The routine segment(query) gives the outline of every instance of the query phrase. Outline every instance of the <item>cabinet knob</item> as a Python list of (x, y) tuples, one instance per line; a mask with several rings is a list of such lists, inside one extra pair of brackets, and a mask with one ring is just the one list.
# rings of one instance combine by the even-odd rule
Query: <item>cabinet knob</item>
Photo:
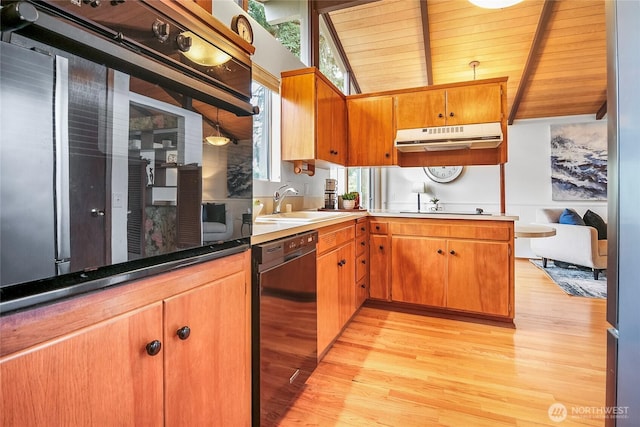
[(364, 232), (366, 229), (365, 227), (361, 227), (360, 230)]
[(451, 251), (449, 252), (451, 255), (455, 255), (457, 253), (453, 250), (449, 250)]
[(385, 157), (388, 158), (390, 157), (390, 153), (385, 153)]
[(384, 246), (380, 245), (379, 248), (381, 250), (385, 249), (384, 248)]
[(191, 332), (189, 327), (188, 326), (184, 326), (180, 328), (179, 328), (176, 333), (180, 340), (185, 340), (189, 338)]
[(154, 356), (158, 354), (160, 351), (162, 346), (160, 341), (158, 340), (154, 340), (150, 342), (145, 347), (147, 352), (150, 356)]
[(442, 249), (438, 249), (437, 252), (438, 254), (442, 254), (443, 253)]
[(361, 284), (361, 286), (360, 284), (361, 288), (365, 289), (366, 288), (365, 284)]
[(439, 115), (438, 113), (438, 118), (443, 118), (444, 117), (442, 113), (440, 113)]
[(377, 225), (375, 228), (377, 229), (375, 230), (380, 230), (380, 226)]
[(454, 113), (452, 112), (450, 112), (449, 116), (452, 117), (454, 117)]
[(361, 246), (365, 246), (366, 244), (363, 240), (361, 243)]

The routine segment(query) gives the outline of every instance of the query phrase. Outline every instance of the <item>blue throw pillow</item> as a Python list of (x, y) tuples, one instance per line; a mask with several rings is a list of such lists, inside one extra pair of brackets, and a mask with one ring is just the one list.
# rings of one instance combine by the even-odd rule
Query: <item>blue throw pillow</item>
[(560, 224), (577, 225), (582, 225), (582, 226), (586, 225), (584, 221), (576, 211), (572, 209), (565, 209), (560, 216), (559, 221)]
[(597, 214), (589, 210), (588, 209), (583, 217), (583, 219), (586, 225), (596, 228), (598, 235), (598, 240), (607, 240), (607, 225), (603, 219)]

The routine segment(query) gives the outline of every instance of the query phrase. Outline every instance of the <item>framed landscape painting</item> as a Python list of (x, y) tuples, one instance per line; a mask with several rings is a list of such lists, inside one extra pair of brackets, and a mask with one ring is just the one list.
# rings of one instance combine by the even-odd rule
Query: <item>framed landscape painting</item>
[(587, 200), (607, 201), (607, 122), (594, 122), (594, 123), (550, 125), (552, 201)]

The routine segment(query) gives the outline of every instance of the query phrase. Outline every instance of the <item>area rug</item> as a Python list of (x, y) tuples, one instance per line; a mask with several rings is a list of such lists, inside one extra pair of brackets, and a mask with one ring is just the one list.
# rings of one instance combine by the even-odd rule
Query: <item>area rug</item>
[(561, 267), (555, 265), (553, 261), (549, 260), (547, 264), (547, 268), (542, 268), (542, 260), (530, 259), (531, 262), (546, 273), (555, 283), (569, 295), (596, 298), (606, 299), (607, 295), (607, 286), (606, 271), (601, 272), (598, 280), (593, 280), (593, 271), (588, 268), (569, 265)]

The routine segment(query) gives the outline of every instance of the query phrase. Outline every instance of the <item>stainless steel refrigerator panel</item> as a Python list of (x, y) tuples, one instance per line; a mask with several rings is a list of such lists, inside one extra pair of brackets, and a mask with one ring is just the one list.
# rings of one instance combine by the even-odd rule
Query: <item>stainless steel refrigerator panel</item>
[(0, 209), (0, 284), (4, 285), (33, 280), (55, 275), (54, 193), (53, 105), (54, 71), (54, 61), (52, 57), (11, 45), (3, 43), (0, 64), (0, 198), (2, 202)]
[(68, 95), (68, 79), (69, 71), (68, 59), (60, 56), (56, 56), (56, 80), (55, 85), (56, 89), (55, 106), (55, 161), (56, 166), (55, 170), (56, 230), (56, 262), (58, 266), (58, 274), (64, 274), (69, 272), (71, 252), (70, 235), (69, 184), (69, 153), (68, 112), (69, 108)]

